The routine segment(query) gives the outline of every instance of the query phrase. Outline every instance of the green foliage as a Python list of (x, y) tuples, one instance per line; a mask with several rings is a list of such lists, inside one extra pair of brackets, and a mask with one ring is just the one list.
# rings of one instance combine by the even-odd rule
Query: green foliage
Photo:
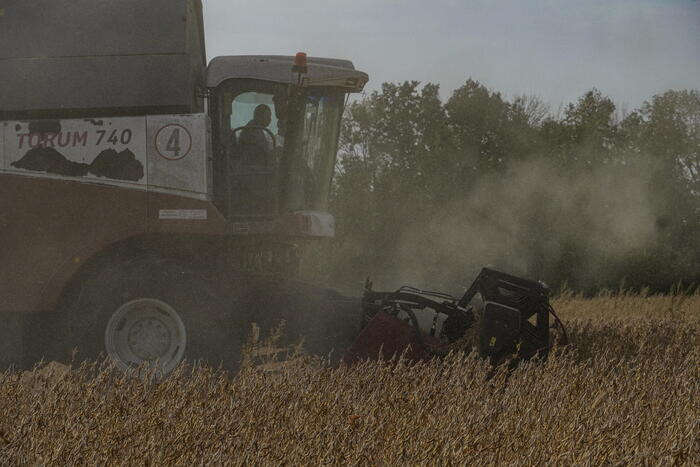
[(594, 88), (566, 107), (558, 118), (552, 115), (540, 99), (521, 95), (510, 100), (471, 78), (442, 103), (438, 85), (414, 82), (390, 83), (346, 108), (331, 206), (338, 220), (338, 236), (329, 250), (333, 266), (323, 272), (335, 282), (355, 283), (368, 274), (391, 286), (397, 281), (418, 279), (424, 285), (458, 288), (485, 263), (545, 280), (555, 287), (565, 283), (581, 291), (614, 286), (625, 280), (629, 287), (666, 289), (676, 282), (700, 282), (700, 94), (696, 91), (670, 91), (654, 96), (638, 109), (618, 119), (613, 101)]

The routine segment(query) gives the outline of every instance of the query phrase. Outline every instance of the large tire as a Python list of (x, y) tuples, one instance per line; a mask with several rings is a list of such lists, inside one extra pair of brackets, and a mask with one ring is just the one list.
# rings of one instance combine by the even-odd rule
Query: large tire
[(221, 297), (202, 275), (173, 261), (156, 258), (145, 258), (108, 266), (82, 283), (76, 296), (55, 314), (54, 327), (57, 332), (54, 339), (56, 345), (54, 353), (68, 359), (73, 349), (77, 348), (77, 360), (92, 360), (108, 355), (124, 370), (141, 364), (156, 364), (163, 373), (171, 372), (181, 361), (200, 362), (235, 370), (240, 362), (240, 353), (247, 328), (245, 318), (235, 313), (241, 309), (234, 300)]

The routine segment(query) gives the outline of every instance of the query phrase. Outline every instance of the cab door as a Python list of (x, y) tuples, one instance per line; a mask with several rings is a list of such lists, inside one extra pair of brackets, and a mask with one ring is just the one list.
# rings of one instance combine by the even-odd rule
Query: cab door
[(280, 181), (280, 168), (284, 144), (284, 120), (280, 102), (281, 91), (277, 85), (251, 80), (233, 80), (220, 92), (217, 100), (218, 106), (217, 159), (215, 163), (215, 194), (220, 203), (224, 205), (229, 217), (262, 218), (269, 218), (277, 215), (279, 211)]

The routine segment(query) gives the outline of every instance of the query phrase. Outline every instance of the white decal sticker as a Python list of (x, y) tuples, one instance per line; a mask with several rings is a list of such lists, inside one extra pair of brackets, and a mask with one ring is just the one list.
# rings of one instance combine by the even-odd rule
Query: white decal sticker
[(240, 233), (244, 234), (250, 232), (250, 224), (248, 223), (232, 223), (232, 228), (235, 233)]
[(207, 132), (207, 119), (205, 114), (195, 114), (191, 115), (173, 115), (147, 116), (147, 131), (149, 140), (148, 149), (148, 186), (155, 188), (164, 188), (202, 194), (208, 193), (209, 189), (207, 182), (208, 155), (206, 146)]
[(207, 210), (203, 209), (185, 210), (187, 209), (175, 209), (171, 210), (159, 210), (159, 219), (189, 220), (207, 220)]
[(22, 121), (6, 122), (5, 137), (5, 148), (6, 168), (13, 171), (36, 172), (66, 177), (79, 177), (97, 180), (112, 180), (141, 184), (145, 184), (146, 142), (145, 117), (126, 117), (120, 118)]

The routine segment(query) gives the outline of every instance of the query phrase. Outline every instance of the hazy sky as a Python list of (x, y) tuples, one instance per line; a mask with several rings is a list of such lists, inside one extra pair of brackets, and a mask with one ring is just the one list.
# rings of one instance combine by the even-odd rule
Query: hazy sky
[(311, 55), (352, 59), (356, 67), (370, 74), (369, 90), (376, 89), (385, 81), (415, 80), (439, 83), (444, 98), (470, 76), (510, 97), (516, 94), (535, 94), (547, 101), (555, 111), (560, 104), (573, 101), (592, 87), (596, 87), (620, 105), (632, 109), (654, 94), (670, 88), (700, 88), (700, 1), (696, 0), (472, 0), (351, 0), (266, 0), (252, 1), (204, 0), (208, 56), (247, 54), (291, 54), (303, 50)]

